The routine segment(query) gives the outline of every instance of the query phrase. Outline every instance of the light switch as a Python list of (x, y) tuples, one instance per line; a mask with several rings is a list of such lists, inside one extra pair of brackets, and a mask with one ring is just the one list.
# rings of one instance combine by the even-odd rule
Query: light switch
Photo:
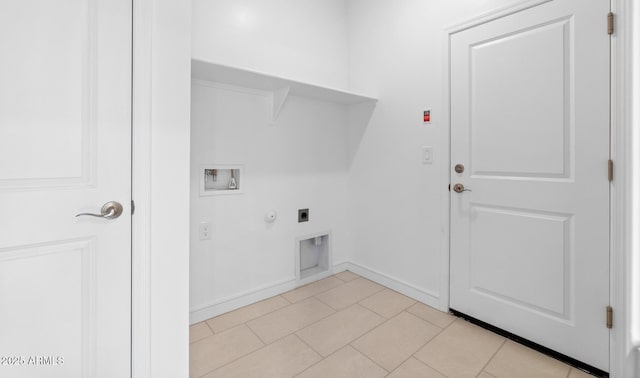
[(423, 146), (422, 149), (422, 160), (423, 164), (432, 164), (433, 162), (433, 147), (431, 146)]
[(211, 239), (211, 235), (210, 224), (206, 222), (201, 222), (199, 225), (199, 239), (202, 240), (209, 240)]

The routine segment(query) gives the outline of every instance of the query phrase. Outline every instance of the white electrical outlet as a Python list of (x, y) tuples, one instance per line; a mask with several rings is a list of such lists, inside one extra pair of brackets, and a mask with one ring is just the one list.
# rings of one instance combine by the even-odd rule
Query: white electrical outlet
[(199, 239), (202, 240), (210, 240), (211, 238), (211, 228), (209, 223), (207, 222), (201, 222), (199, 225)]

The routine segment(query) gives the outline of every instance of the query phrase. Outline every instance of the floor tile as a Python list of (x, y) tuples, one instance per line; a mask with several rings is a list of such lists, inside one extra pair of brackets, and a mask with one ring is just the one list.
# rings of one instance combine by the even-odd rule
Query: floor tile
[(497, 378), (519, 377), (524, 378), (566, 378), (569, 372), (570, 367), (554, 359), (515, 342), (508, 340), (499, 350), (484, 370)]
[(354, 349), (350, 346), (346, 346), (297, 376), (297, 378), (381, 378), (386, 376), (387, 372), (383, 369)]
[(190, 377), (199, 377), (234, 360), (250, 353), (260, 348), (264, 345), (252, 331), (243, 324), (237, 327), (195, 342), (190, 345)]
[(286, 378), (293, 377), (306, 369), (310, 366), (321, 360), (321, 357), (293, 334), (278, 341), (229, 364), (205, 376), (207, 378)]
[(396, 315), (415, 303), (415, 300), (389, 289), (385, 289), (367, 298), (360, 302), (361, 305), (387, 318), (390, 318)]
[(280, 296), (276, 296), (239, 309), (233, 311), (208, 320), (207, 323), (214, 333), (217, 333), (236, 326), (291, 304), (288, 301)]
[(260, 338), (264, 343), (269, 344), (283, 337), (301, 329), (335, 312), (332, 308), (314, 298), (309, 298), (294, 304), (290, 305), (248, 322), (247, 324)]
[(431, 307), (421, 303), (417, 303), (405, 310), (429, 322), (438, 326), (438, 327), (445, 328), (455, 321), (457, 318), (447, 313), (443, 312)]
[(459, 319), (445, 329), (414, 355), (418, 359), (445, 375), (458, 378), (469, 377), (476, 377), (487, 363), (501, 346), (506, 339), (498, 335)]
[(189, 327), (190, 339), (190, 343), (197, 341), (212, 335), (213, 333), (210, 329), (205, 322), (200, 322)]
[(353, 280), (362, 276), (360, 276), (352, 272), (347, 270), (334, 275), (334, 277), (336, 277), (346, 282)]
[(336, 310), (340, 310), (350, 306), (384, 289), (384, 287), (363, 278), (358, 278), (342, 285), (320, 294), (316, 296), (316, 297)]
[(361, 306), (356, 304), (346, 309), (336, 313), (320, 321), (297, 332), (297, 335), (315, 350), (325, 357), (341, 348), (372, 329), (383, 322), (384, 318)]
[(410, 358), (404, 363), (389, 375), (388, 374), (388, 378), (446, 378), (445, 376), (439, 373), (430, 367), (412, 357)]
[(422, 320), (415, 316), (406, 312), (402, 312), (397, 316), (389, 320), (352, 343), (355, 348), (388, 371), (392, 371), (402, 364), (402, 363), (442, 330), (438, 327)]
[(294, 303), (312, 296), (323, 292), (333, 288), (340, 285), (344, 284), (345, 282), (333, 276), (326, 278), (301, 287), (283, 294), (281, 296)]
[(593, 376), (580, 370), (573, 368), (572, 367), (569, 375), (568, 378), (593, 378)]
[(519, 378), (536, 377), (588, 378), (590, 375), (458, 318), (437, 310), (350, 272), (343, 272), (283, 294), (190, 326), (190, 378), (315, 378), (376, 378), (380, 377), (399, 378)]

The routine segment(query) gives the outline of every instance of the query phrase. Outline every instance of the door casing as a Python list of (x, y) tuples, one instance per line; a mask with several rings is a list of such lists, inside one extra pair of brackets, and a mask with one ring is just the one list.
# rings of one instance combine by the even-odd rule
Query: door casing
[(189, 257), (188, 253), (189, 235), (190, 93), (191, 1), (175, 0), (133, 0), (133, 164), (132, 195), (136, 208), (132, 221), (132, 377), (139, 378), (187, 377), (189, 368), (188, 332), (189, 278)]

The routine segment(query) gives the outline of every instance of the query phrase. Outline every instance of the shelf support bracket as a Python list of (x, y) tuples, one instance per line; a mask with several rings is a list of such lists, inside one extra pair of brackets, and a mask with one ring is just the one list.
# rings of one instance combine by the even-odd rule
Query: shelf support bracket
[(282, 109), (285, 102), (288, 97), (290, 91), (290, 87), (286, 87), (279, 89), (272, 92), (270, 102), (271, 120), (272, 124), (276, 122)]

